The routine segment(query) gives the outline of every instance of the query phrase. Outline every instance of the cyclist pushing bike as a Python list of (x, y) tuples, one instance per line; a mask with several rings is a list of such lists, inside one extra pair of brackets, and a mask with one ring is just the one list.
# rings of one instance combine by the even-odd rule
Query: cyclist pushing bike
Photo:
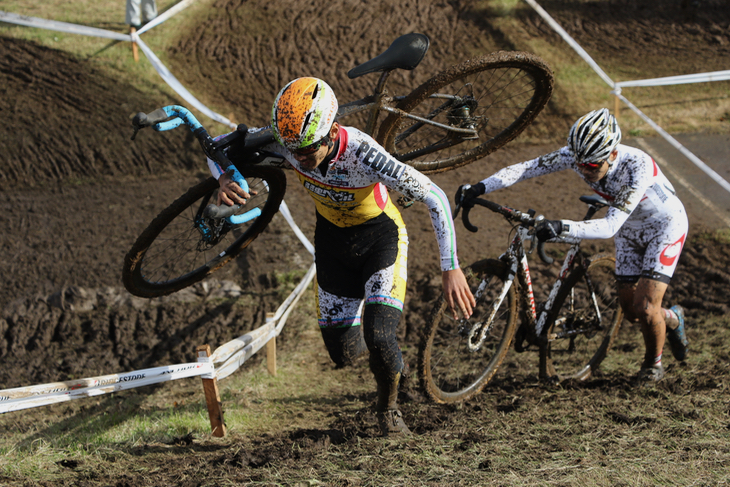
[(686, 212), (673, 187), (650, 156), (640, 150), (620, 144), (621, 131), (615, 118), (605, 108), (590, 112), (576, 121), (569, 133), (567, 146), (538, 158), (506, 167), (476, 184), (461, 186), (457, 196), (463, 206), (473, 205), (470, 200), (527, 179), (571, 168), (598, 194), (609, 202), (610, 206), (604, 218), (586, 221), (544, 220), (536, 226), (536, 236), (541, 241), (562, 237), (589, 239), (605, 239), (614, 237), (616, 252), (616, 274), (620, 303), (628, 320), (640, 323), (646, 350), (638, 377), (642, 382), (654, 382), (663, 379), (662, 352), (666, 337), (669, 341), (674, 359), (684, 361), (688, 348), (683, 309), (677, 305), (663, 310), (661, 304), (687, 236), (688, 224)]
[[(315, 255), (317, 270), (317, 287), (318, 321), (325, 345), (333, 362), (339, 367), (347, 366), (368, 349), (369, 363), (377, 385), (376, 414), (383, 435), (410, 433), (397, 406), (398, 385), (404, 370), (404, 363), (396, 337), (396, 328), (401, 316), (406, 288), (406, 265), (408, 241), (405, 226), (398, 210), (389, 196), (388, 189), (400, 192), (412, 200), (423, 202), (428, 206), (439, 247), (444, 293), (455, 317), (458, 309), (466, 318), (471, 314), (475, 301), (458, 263), (454, 228), (447, 197), (429, 178), (411, 167), (394, 159), (371, 137), (356, 128), (341, 126), (335, 119), (339, 105), (331, 87), (320, 79), (305, 77), (290, 82), (277, 95), (272, 110), (272, 127), (276, 140), (260, 149), (281, 154), (296, 172), (300, 181), (314, 200), (316, 210)], [(231, 180), (235, 167), (224, 168), (210, 158), (207, 163), (220, 185), (218, 204), (244, 204), (251, 195)], [(235, 161), (235, 144), (228, 149), (229, 157)]]

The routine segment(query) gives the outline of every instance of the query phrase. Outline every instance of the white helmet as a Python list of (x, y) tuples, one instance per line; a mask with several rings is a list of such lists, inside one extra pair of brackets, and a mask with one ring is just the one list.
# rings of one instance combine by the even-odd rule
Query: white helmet
[(321, 141), (328, 135), (337, 115), (338, 103), (331, 87), (321, 79), (306, 77), (297, 79), (287, 84), (278, 94), (272, 108), (272, 126), (275, 137), (283, 145), (293, 151), (304, 148)]
[(568, 138), (568, 146), (573, 152), (578, 163), (583, 164), (595, 163), (608, 159), (612, 151), (617, 147), (621, 140), (621, 131), (615, 117), (609, 113), (609, 109), (603, 108), (591, 112), (578, 119), (571, 128)]

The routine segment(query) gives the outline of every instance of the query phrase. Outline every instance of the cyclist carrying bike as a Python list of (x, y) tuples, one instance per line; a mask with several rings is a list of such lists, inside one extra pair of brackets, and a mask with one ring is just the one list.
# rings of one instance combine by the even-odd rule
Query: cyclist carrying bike
[[(335, 119), (339, 105), (331, 87), (320, 79), (305, 77), (290, 82), (277, 95), (272, 111), (272, 127), (277, 141), (261, 149), (282, 154), (294, 170), (314, 201), (316, 210), (315, 255), (317, 270), (317, 288), (318, 320), (324, 342), (331, 358), (338, 367), (348, 366), (367, 349), (370, 353), (369, 364), (377, 385), (376, 415), (383, 435), (410, 433), (397, 406), (398, 386), (405, 366), (396, 337), (396, 328), (402, 312), (406, 286), (407, 233), (400, 214), (387, 193), (390, 188), (428, 206), (439, 247), (444, 293), (456, 317), (457, 308), (465, 316), (470, 316), (475, 302), (458, 263), (455, 236), (448, 200), (443, 191), (415, 169), (394, 159), (371, 137), (356, 128), (341, 126)], [(230, 174), (209, 159), (209, 167), (220, 183), (219, 203), (243, 204), (249, 195), (230, 179)]]
[(688, 349), (683, 310), (678, 304), (666, 310), (661, 307), (662, 300), (675, 269), (687, 235), (688, 223), (685, 210), (674, 189), (653, 159), (643, 151), (621, 144), (621, 131), (615, 118), (606, 108), (593, 111), (578, 119), (570, 130), (567, 146), (532, 160), (509, 166), (476, 184), (462, 186), (459, 191), (464, 205), (469, 205), (469, 200), (527, 179), (567, 169), (576, 171), (595, 192), (610, 202), (605, 218), (587, 221), (545, 220), (536, 226), (536, 235), (540, 242), (563, 236), (587, 239), (604, 239), (614, 237), (616, 250), (616, 275), (621, 305), (628, 320), (640, 323), (646, 350), (638, 377), (640, 381), (651, 382), (663, 379), (662, 352), (667, 337), (676, 360), (684, 361)]

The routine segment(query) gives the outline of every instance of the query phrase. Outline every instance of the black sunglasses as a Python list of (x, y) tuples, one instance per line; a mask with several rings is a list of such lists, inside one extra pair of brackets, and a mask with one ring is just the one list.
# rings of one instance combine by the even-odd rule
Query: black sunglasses
[(317, 142), (316, 142), (305, 147), (294, 150), (292, 152), (297, 155), (310, 155), (318, 151), (323, 144), (329, 142), (329, 136), (325, 136)]

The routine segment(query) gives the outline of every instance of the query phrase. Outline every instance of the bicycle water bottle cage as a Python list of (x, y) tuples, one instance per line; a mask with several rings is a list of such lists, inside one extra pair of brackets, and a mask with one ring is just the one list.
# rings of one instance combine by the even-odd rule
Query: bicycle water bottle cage
[(410, 33), (402, 36), (396, 39), (385, 52), (370, 60), (352, 69), (347, 73), (350, 80), (366, 74), (381, 71), (389, 71), (395, 69), (413, 70), (421, 62), (429, 47), (430, 41), (426, 35), (417, 33)]

